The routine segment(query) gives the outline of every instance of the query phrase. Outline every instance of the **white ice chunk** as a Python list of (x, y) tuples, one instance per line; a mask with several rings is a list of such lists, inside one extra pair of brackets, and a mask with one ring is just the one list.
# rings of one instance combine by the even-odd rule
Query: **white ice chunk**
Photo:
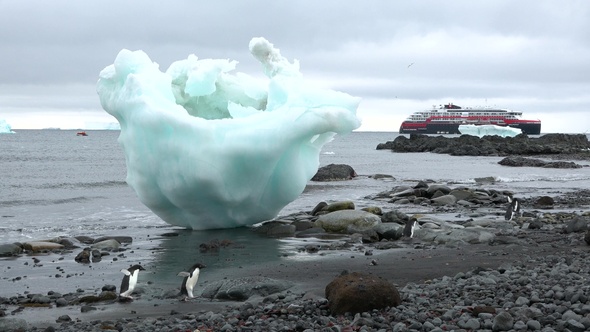
[(274, 218), (284, 206), (296, 199), (303, 191), (310, 178), (318, 171), (320, 149), (338, 133), (347, 133), (361, 126), (355, 112), (361, 99), (340, 92), (313, 88), (301, 76), (298, 63), (289, 63), (272, 44), (262, 38), (254, 38), (250, 43), (250, 51), (262, 64), (268, 79), (263, 83), (244, 74), (231, 75), (237, 62), (226, 60), (199, 59), (194, 55), (172, 64), (164, 74), (143, 51), (121, 50), (114, 63), (101, 71), (97, 86), (102, 107), (117, 119), (121, 127), (119, 142), (124, 148), (127, 167), (127, 182), (133, 187), (142, 203), (168, 223), (196, 230), (245, 226)]
[(0, 119), (0, 134), (9, 133), (14, 133), (16, 132), (12, 131), (11, 127), (7, 122), (6, 120), (2, 119)]
[(506, 126), (488, 125), (460, 125), (459, 128), (460, 133), (468, 135), (481, 137), (486, 136), (490, 136), (495, 135), (503, 137), (514, 137), (522, 133), (522, 130), (518, 128), (514, 128)]

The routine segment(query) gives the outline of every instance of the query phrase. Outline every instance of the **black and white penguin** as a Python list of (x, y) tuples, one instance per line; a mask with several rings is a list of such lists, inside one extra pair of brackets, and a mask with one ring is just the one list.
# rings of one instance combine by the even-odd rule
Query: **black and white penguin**
[(178, 275), (184, 277), (181, 286), (181, 294), (185, 296), (184, 301), (188, 298), (194, 298), (193, 292), (194, 288), (197, 283), (201, 269), (207, 267), (200, 263), (196, 263), (187, 271), (180, 272)]
[(520, 203), (518, 199), (509, 197), (508, 196), (509, 204), (506, 210), (505, 216), (505, 220), (510, 221), (514, 216), (516, 214), (520, 213)]
[(416, 227), (417, 219), (413, 217), (410, 218), (410, 219), (406, 221), (406, 224), (404, 228), (402, 233), (403, 237), (406, 237), (413, 238), (415, 227)]
[(138, 279), (139, 271), (145, 270), (140, 264), (136, 264), (127, 269), (122, 269), (121, 272), (125, 275), (121, 283), (119, 297), (122, 298), (132, 299), (131, 295), (135, 288)]

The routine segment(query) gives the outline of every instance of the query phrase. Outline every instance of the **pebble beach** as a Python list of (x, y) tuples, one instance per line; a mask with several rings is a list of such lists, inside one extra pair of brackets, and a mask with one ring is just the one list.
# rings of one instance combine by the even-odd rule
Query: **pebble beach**
[[(584, 331), (590, 328), (590, 299), (588, 247), (582, 231), (565, 231), (568, 221), (563, 211), (554, 215), (552, 220), (539, 229), (525, 229), (515, 226), (513, 231), (496, 233), (496, 240), (488, 243), (439, 245), (414, 239), (409, 242), (400, 240), (396, 246), (383, 246), (383, 242), (363, 243), (351, 236), (346, 239), (352, 245), (340, 246), (323, 246), (314, 260), (293, 261), (289, 265), (278, 261), (241, 266), (225, 271), (226, 276), (261, 277), (287, 281), (294, 286), (266, 296), (255, 295), (244, 301), (221, 300), (198, 297), (185, 302), (174, 296), (160, 296), (156, 285), (149, 283), (140, 284), (134, 301), (125, 304), (108, 297), (109, 285), (96, 285), (94, 294), (73, 289), (71, 294), (50, 291), (45, 294), (30, 293), (0, 298), (4, 317), (0, 318), (0, 330), (5, 331), (331, 331), (521, 331), (529, 330), (550, 331)], [(331, 315), (325, 293), (325, 286), (338, 275), (356, 271), (378, 276), (389, 281), (397, 287), (402, 299), (401, 305), (353, 314)], [(88, 295), (102, 298), (90, 303), (79, 300)], [(581, 206), (569, 216), (579, 216)], [(73, 275), (72, 280), (82, 279), (82, 275)], [(299, 250), (308, 246), (303, 239)], [(74, 305), (68, 297), (78, 299)]]

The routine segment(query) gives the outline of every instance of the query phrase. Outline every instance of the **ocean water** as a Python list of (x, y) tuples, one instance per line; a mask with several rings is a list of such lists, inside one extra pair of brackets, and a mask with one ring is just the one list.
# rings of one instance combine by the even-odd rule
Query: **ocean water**
[[(149, 233), (152, 228), (164, 228), (169, 226), (139, 202), (133, 190), (125, 183), (126, 171), (124, 152), (117, 142), (119, 131), (88, 131), (88, 137), (76, 136), (76, 131), (48, 130), (20, 130), (15, 134), (0, 135), (0, 243), (22, 241), (59, 236), (86, 235), (95, 236), (134, 232)], [(324, 147), (320, 159), (321, 166), (331, 164), (349, 164), (360, 176), (351, 181), (319, 183), (311, 181), (301, 196), (282, 210), (281, 215), (311, 209), (320, 201), (355, 200), (360, 205), (376, 204), (363, 198), (368, 195), (388, 190), (397, 185), (414, 184), (420, 180), (428, 179), (453, 185), (475, 185), (474, 178), (494, 176), (498, 181), (485, 187), (512, 190), (521, 195), (548, 193), (590, 187), (590, 168), (572, 169), (514, 168), (497, 165), (500, 157), (461, 157), (427, 153), (396, 153), (386, 150), (376, 150), (377, 144), (395, 139), (398, 133), (376, 132), (356, 132), (338, 137)], [(395, 180), (376, 180), (369, 177), (375, 174), (390, 174)]]
[[(320, 259), (330, 258), (331, 253), (317, 255), (298, 252), (302, 242), (315, 240), (275, 239), (259, 236), (245, 229), (216, 230), (195, 232), (168, 225), (139, 202), (133, 190), (125, 183), (126, 171), (124, 152), (117, 142), (119, 131), (87, 131), (88, 137), (76, 136), (76, 131), (48, 130), (17, 130), (16, 134), (0, 135), (0, 244), (81, 235), (93, 236), (124, 235), (133, 237), (133, 244), (123, 253), (105, 257), (102, 262), (89, 265), (79, 264), (74, 261), (75, 252), (61, 258), (56, 255), (37, 255), (43, 264), (22, 264), (32, 259), (26, 257), (1, 259), (0, 295), (11, 295), (16, 291), (45, 292), (49, 289), (67, 293), (76, 288), (95, 290), (105, 284), (117, 284), (122, 276), (120, 269), (141, 262), (148, 270), (141, 279), (174, 288), (181, 280), (175, 275), (198, 260), (208, 266), (199, 283), (226, 277), (226, 267), (253, 266), (257, 262)], [(590, 168), (572, 169), (513, 168), (498, 165), (499, 157), (458, 157), (427, 153), (396, 153), (386, 150), (375, 150), (378, 144), (395, 138), (398, 133), (356, 132), (345, 136), (338, 136), (323, 148), (320, 158), (321, 165), (344, 163), (352, 166), (359, 176), (351, 181), (327, 182), (310, 182), (301, 196), (282, 210), (281, 215), (310, 210), (321, 201), (353, 200), (357, 206), (379, 205), (385, 210), (399, 208), (388, 203), (369, 200), (364, 197), (402, 185), (414, 185), (417, 181), (428, 179), (454, 186), (464, 185), (475, 186), (474, 178), (495, 176), (497, 183), (483, 185), (487, 188), (512, 190), (518, 195), (548, 194), (590, 187)], [(233, 249), (203, 254), (198, 246), (213, 239), (229, 240), (237, 244)], [(55, 276), (57, 267), (84, 277), (64, 280)], [(370, 177), (375, 174), (390, 174), (394, 179), (377, 180)], [(403, 206), (410, 214), (421, 207)], [(161, 235), (175, 231), (179, 236), (169, 237)], [(29, 276), (16, 282), (23, 274)]]

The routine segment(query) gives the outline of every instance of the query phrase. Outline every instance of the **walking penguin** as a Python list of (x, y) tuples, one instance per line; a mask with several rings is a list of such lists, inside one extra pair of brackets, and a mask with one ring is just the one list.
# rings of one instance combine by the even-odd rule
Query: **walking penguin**
[(189, 270), (178, 273), (178, 277), (179, 276), (185, 277), (184, 278), (181, 285), (181, 294), (185, 296), (184, 299), (185, 301), (190, 298), (194, 298), (193, 292), (194, 288), (197, 283), (200, 273), (200, 269), (207, 267), (200, 263), (195, 263)]
[(145, 270), (141, 265), (137, 264), (127, 269), (122, 269), (121, 271), (124, 275), (120, 288), (120, 293), (119, 295), (120, 299), (133, 299), (131, 296), (135, 288), (138, 279), (139, 271)]
[(519, 199), (508, 196), (509, 205), (508, 206), (506, 210), (505, 216), (505, 220), (509, 221), (516, 215), (520, 213), (520, 204)]

